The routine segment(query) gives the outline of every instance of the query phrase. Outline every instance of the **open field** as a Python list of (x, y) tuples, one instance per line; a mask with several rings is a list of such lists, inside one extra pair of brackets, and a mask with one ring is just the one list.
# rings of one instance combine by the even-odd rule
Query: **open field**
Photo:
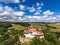
[(12, 24), (13, 28), (15, 28), (17, 30), (23, 30), (27, 28), (24, 26), (18, 25), (16, 24)]
[(20, 25), (16, 24), (12, 24), (12, 27), (9, 28), (13, 28), (17, 30), (25, 30), (27, 27)]
[(50, 31), (53, 32), (60, 32), (60, 23), (57, 23), (53, 24), (47, 24), (52, 27), (56, 27), (56, 29), (54, 29), (50, 28)]
[[(49, 25), (49, 31), (54, 32), (60, 32), (60, 23), (53, 23), (49, 24), (39, 23), (29, 23), (32, 24), (35, 28), (39, 28), (44, 29), (48, 28)], [(21, 24), (12, 23), (12, 27), (9, 28), (13, 28), (17, 30), (24, 30), (28, 28), (26, 26), (22, 26)], [(52, 27), (53, 27), (53, 28), (52, 29)]]

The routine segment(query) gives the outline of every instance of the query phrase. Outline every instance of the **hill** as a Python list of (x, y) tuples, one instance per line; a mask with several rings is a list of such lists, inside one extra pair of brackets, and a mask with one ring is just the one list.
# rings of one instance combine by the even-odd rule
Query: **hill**
[[(32, 24), (33, 25), (33, 27), (37, 28), (38, 29), (38, 28), (41, 28), (42, 32), (44, 33), (44, 39), (42, 39), (42, 42), (40, 38), (38, 38), (38, 36), (34, 37), (31, 42), (29, 42), (30, 44), (34, 44), (34, 45), (37, 44), (38, 45), (39, 44), (39, 45), (60, 45), (59, 37), (60, 38), (60, 23), (32, 23), (31, 21), (30, 23), (8, 23), (8, 22), (0, 22), (0, 45), (21, 45), (21, 43), (19, 38), (21, 36), (22, 38), (25, 38), (25, 35), (24, 35), (24, 30), (26, 30)], [(27, 45), (26, 41), (25, 43), (23, 43), (23, 45)], [(36, 40), (38, 40), (36, 41)], [(38, 41), (38, 42), (37, 42)], [(31, 43), (32, 42), (32, 43)]]
[(26, 23), (28, 24), (24, 23), (12, 23), (12, 27), (9, 28), (13, 28), (17, 30), (24, 30), (28, 28), (28, 26), (26, 26), (31, 24), (36, 28), (42, 28), (42, 30), (47, 29), (49, 29), (49, 31), (54, 32), (60, 32), (60, 23)]

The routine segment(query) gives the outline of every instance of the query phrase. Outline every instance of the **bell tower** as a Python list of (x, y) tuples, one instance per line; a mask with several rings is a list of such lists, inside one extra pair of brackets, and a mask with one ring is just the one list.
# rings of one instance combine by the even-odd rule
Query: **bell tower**
[(32, 29), (33, 27), (32, 23), (28, 28), (28, 29)]

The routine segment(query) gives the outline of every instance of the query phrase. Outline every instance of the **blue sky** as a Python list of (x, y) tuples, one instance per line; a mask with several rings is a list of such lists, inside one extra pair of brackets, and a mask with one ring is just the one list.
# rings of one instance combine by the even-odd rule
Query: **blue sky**
[(56, 1), (58, 0), (0, 0), (0, 21), (6, 21), (19, 22), (60, 22), (60, 0)]

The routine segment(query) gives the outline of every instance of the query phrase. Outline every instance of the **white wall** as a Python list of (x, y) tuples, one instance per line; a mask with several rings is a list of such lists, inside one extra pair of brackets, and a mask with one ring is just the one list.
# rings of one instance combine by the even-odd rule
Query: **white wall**
[(30, 33), (27, 34), (24, 34), (26, 38), (33, 38), (35, 36)]

